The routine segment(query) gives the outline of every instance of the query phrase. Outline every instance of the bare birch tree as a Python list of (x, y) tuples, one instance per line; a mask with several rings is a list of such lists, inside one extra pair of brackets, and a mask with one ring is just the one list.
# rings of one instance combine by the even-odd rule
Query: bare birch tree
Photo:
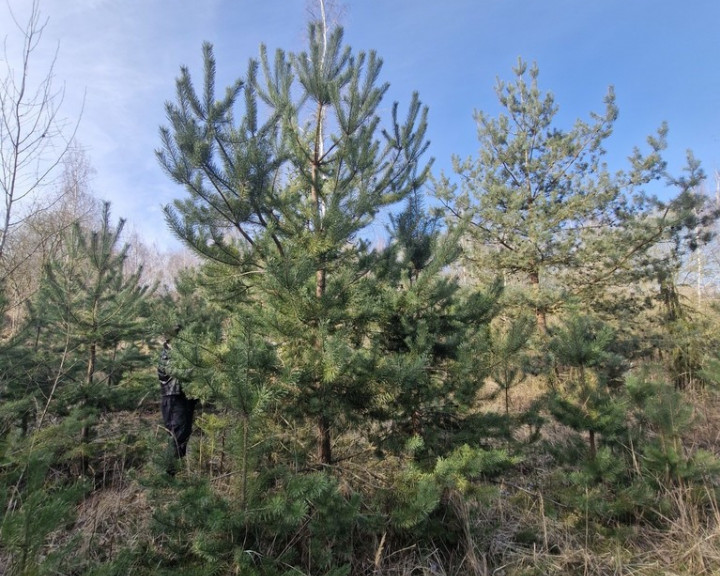
[(9, 333), (14, 333), (21, 325), (26, 312), (25, 304), (37, 290), (44, 266), (63, 249), (63, 235), (76, 223), (88, 228), (101, 225), (102, 203), (92, 195), (91, 180), (94, 171), (82, 148), (73, 148), (61, 159), (62, 169), (54, 185), (43, 194), (45, 209), (30, 210), (22, 219), (23, 225), (13, 232), (6, 242), (0, 269), (0, 280), (4, 280), (4, 286)]
[[(47, 19), (42, 19), (38, 0), (33, 0), (27, 21), (23, 24), (9, 6), (10, 15), (22, 44), (18, 58), (12, 56), (8, 36), (4, 40), (4, 59), (6, 68), (0, 77), (0, 188), (3, 204), (0, 210), (0, 267), (3, 263), (9, 238), (28, 214), (46, 207), (48, 202), (43, 202), (42, 191), (50, 182), (73, 141), (78, 123), (72, 123), (60, 116), (59, 112), (64, 99), (64, 88), (54, 87), (54, 70), (58, 52), (57, 48), (50, 61), (39, 74), (35, 74), (34, 63), (41, 60), (38, 50), (47, 24)], [(1, 281), (5, 272), (0, 272)]]

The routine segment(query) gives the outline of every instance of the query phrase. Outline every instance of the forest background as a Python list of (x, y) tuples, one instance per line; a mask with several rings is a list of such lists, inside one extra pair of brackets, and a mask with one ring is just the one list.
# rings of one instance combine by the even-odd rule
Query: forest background
[[(75, 125), (62, 123), (51, 67), (37, 90), (26, 90), (26, 66), (5, 77), (0, 90), (3, 210), (0, 250), (3, 322), (0, 349), (0, 564), (8, 574), (413, 574), (712, 574), (720, 564), (718, 488), (717, 226), (718, 202), (699, 163), (689, 151), (685, 169), (676, 173), (665, 162), (667, 127), (663, 123), (631, 152), (623, 170), (608, 169), (606, 147), (619, 111), (610, 87), (597, 111), (565, 128), (556, 121), (560, 107), (542, 86), (539, 67), (520, 59), (507, 80), (497, 80), (498, 115), (476, 112), (479, 153), (453, 162), (452, 171), (434, 171), (427, 131), (428, 111), (417, 93), (389, 104), (379, 54), (352, 50), (320, 5), (302, 52), (258, 51), (227, 88), (218, 84), (214, 47), (204, 44), (202, 71), (181, 68), (157, 145), (157, 159), (179, 192), (164, 208), (165, 223), (187, 250), (170, 256), (148, 247), (89, 190), (90, 161), (73, 139)], [(160, 423), (155, 365), (162, 340), (178, 322), (185, 326), (175, 344), (174, 372), (201, 403), (188, 455), (179, 474), (168, 476), (168, 438)], [(37, 3), (24, 30), (23, 62), (30, 64), (45, 27)], [(378, 221), (388, 222), (384, 242), (369, 242), (362, 232)]]

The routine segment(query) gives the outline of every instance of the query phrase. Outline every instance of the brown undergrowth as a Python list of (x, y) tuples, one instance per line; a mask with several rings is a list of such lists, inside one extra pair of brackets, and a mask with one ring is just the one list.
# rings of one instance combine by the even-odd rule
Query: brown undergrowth
[[(569, 504), (565, 492), (574, 481), (558, 472), (548, 454), (535, 443), (527, 448), (522, 463), (495, 481), (476, 479), (481, 498), (448, 491), (442, 502), (458, 536), (451, 546), (441, 538), (412, 541), (397, 539), (380, 531), (374, 541), (363, 547), (364, 557), (358, 558), (351, 573), (359, 575), (506, 576), (573, 575), (596, 576), (720, 575), (720, 511), (716, 486), (709, 483), (698, 487), (675, 483), (659, 488), (664, 506), (653, 511), (652, 522), (645, 518), (611, 520), (594, 517), (589, 511)], [(76, 520), (69, 533), (82, 535), (75, 550), (81, 566), (111, 561), (123, 549), (153, 546), (152, 522), (154, 512), (148, 489), (134, 478), (153, 471), (138, 468), (142, 460), (119, 443), (109, 443), (100, 460), (105, 476), (78, 506)], [(352, 456), (334, 465), (343, 491), (370, 494), (383, 488), (394, 463), (373, 459), (372, 449), (348, 438), (338, 438), (338, 452)], [(694, 426), (682, 437), (687, 454), (699, 448), (718, 454), (720, 434), (720, 398), (709, 390), (687, 391), (683, 395), (695, 412)], [(113, 431), (134, 432), (127, 437), (137, 443), (155, 443), (157, 451), (164, 440), (155, 420), (147, 414), (134, 417), (124, 413), (119, 421), (108, 422), (104, 436), (113, 437)], [(208, 457), (206, 438), (197, 434), (183, 474), (200, 476), (209, 473), (203, 459)], [(559, 446), (571, 432), (548, 420), (541, 441)], [(233, 498), (232, 472), (220, 474), (211, 482), (217, 494)], [(538, 396), (539, 384), (531, 382), (525, 395), (522, 386), (512, 391), (514, 404), (526, 404)], [(61, 542), (63, 534), (56, 534), (53, 542)], [(143, 446), (140, 452), (153, 451)]]

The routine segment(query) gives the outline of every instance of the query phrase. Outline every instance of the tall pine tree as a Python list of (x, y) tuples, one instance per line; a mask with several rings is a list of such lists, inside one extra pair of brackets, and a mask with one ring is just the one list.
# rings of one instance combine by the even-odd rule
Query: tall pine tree
[(428, 145), (425, 136), (427, 111), (414, 94), (404, 121), (399, 119), (398, 104), (392, 106), (390, 117), (383, 120), (380, 115), (388, 84), (379, 82), (382, 62), (374, 52), (355, 54), (343, 44), (342, 29), (328, 32), (322, 25), (310, 24), (308, 50), (296, 55), (278, 50), (273, 61), (262, 46), (259, 61), (251, 60), (245, 78), (234, 83), (221, 99), (215, 97), (215, 61), (211, 45), (204, 45), (205, 74), (201, 91), (196, 90), (188, 70), (184, 67), (177, 82), (177, 101), (166, 106), (170, 126), (161, 130), (162, 146), (157, 155), (172, 180), (184, 186), (189, 196), (164, 209), (173, 233), (202, 256), (226, 266), (236, 279), (235, 288), (253, 303), (255, 314), (262, 315), (266, 339), (274, 344), (286, 375), (285, 384), (293, 417), (315, 424), (318, 462), (332, 462), (332, 429), (351, 419), (373, 392), (361, 376), (373, 361), (354, 325), (360, 289), (370, 273), (367, 243), (360, 239), (363, 229), (374, 221), (380, 210), (401, 200), (425, 181), (430, 166), (421, 160)]
[(140, 283), (142, 267), (127, 273), (125, 266), (130, 245), (119, 245), (125, 221), (121, 219), (115, 228), (110, 222), (110, 204), (104, 204), (99, 230), (86, 230), (78, 222), (65, 240), (65, 253), (48, 263), (37, 304), (34, 322), (49, 335), (63, 334), (68, 336), (69, 348), (81, 356), (85, 371), (83, 380), (86, 385), (93, 386), (101, 373), (103, 382), (116, 385), (121, 379), (125, 371), (142, 366), (145, 358), (140, 348), (147, 332), (145, 321), (149, 315), (147, 299), (153, 288)]
[(608, 318), (633, 318), (644, 305), (648, 286), (656, 281), (658, 267), (669, 252), (658, 249), (687, 218), (686, 202), (660, 203), (649, 191), (650, 183), (660, 180), (676, 184), (668, 175), (661, 153), (666, 146), (667, 127), (662, 125), (656, 136), (648, 138), (649, 153), (644, 154), (637, 148), (631, 153), (629, 170), (612, 173), (604, 162), (605, 145), (612, 132), (618, 113), (612, 88), (606, 93), (604, 112), (591, 114), (590, 121), (577, 120), (570, 129), (561, 129), (557, 120), (558, 108), (551, 93), (542, 93), (538, 84), (539, 69), (519, 60), (513, 83), (498, 82), (496, 92), (504, 112), (494, 119), (482, 112), (476, 112), (480, 150), (476, 160), (455, 161), (455, 171), (463, 177), (459, 188), (442, 179), (437, 192), (447, 205), (450, 223), (458, 218), (470, 222), (466, 259), (476, 276), (499, 275), (505, 280), (507, 294), (516, 296), (515, 304), (535, 310), (540, 333), (545, 334), (549, 315), (559, 313), (568, 302), (583, 304)]

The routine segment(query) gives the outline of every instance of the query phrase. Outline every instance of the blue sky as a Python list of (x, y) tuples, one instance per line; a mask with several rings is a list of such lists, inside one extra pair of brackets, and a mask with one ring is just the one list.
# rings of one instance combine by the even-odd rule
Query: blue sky
[[(450, 156), (476, 156), (478, 147), (473, 111), (500, 112), (493, 89), (497, 78), (509, 79), (519, 56), (540, 66), (540, 87), (555, 94), (561, 126), (568, 127), (577, 118), (587, 118), (590, 111), (601, 111), (608, 86), (614, 85), (620, 112), (614, 134), (607, 144), (612, 169), (625, 168), (624, 159), (666, 120), (670, 127), (667, 157), (671, 170), (679, 171), (690, 147), (708, 174), (708, 189), (715, 190), (714, 171), (720, 168), (720, 74), (716, 73), (720, 49), (720, 2), (716, 0), (347, 0), (338, 2), (347, 42), (355, 50), (376, 50), (384, 61), (382, 79), (391, 83), (386, 110), (397, 100), (403, 108), (415, 89), (430, 110), (429, 135), (436, 171), (450, 172)], [(77, 136), (96, 172), (92, 187), (98, 197), (112, 201), (114, 217), (123, 217), (148, 241), (166, 249), (175, 245), (162, 219), (161, 207), (184, 192), (169, 181), (158, 165), (153, 151), (159, 146), (158, 127), (165, 123), (163, 102), (174, 97), (174, 81), (181, 65), (188, 65), (200, 82), (202, 41), (214, 43), (221, 88), (245, 72), (248, 59), (257, 56), (260, 43), (290, 51), (304, 50), (310, 0), (40, 0), (42, 14), (50, 19), (34, 64), (39, 74), (59, 44), (55, 83), (65, 86), (64, 117), (76, 119), (84, 96), (85, 104)], [(0, 33), (11, 47), (17, 39), (3, 2), (0, 6)], [(21, 19), (32, 0), (8, 0)]]

